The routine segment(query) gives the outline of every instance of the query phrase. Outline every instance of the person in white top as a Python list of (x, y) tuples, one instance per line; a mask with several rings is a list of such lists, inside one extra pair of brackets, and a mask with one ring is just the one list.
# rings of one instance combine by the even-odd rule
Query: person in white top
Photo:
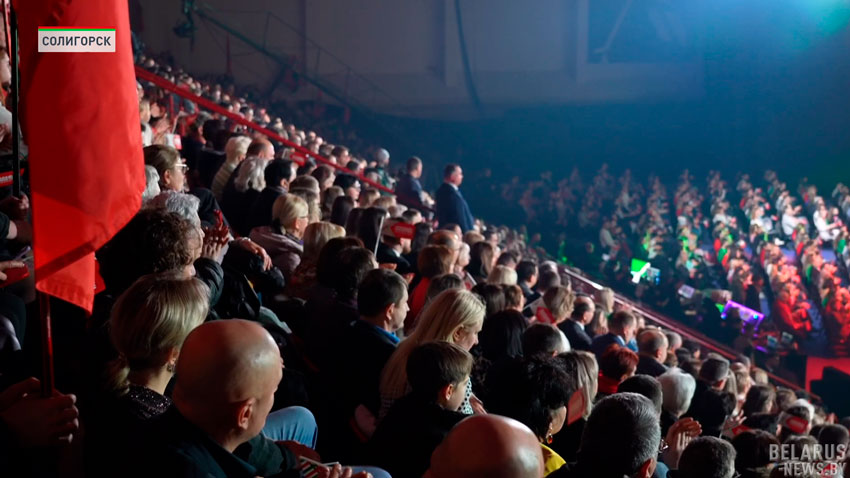
[(817, 209), (813, 215), (813, 222), (818, 231), (818, 234), (821, 240), (826, 241), (831, 241), (835, 239), (840, 232), (840, 223), (835, 222), (830, 224), (828, 221), (829, 213), (824, 203), (820, 202)]
[(795, 207), (789, 202), (787, 202), (781, 221), (782, 229), (784, 234), (789, 237), (793, 234), (794, 229), (800, 224), (805, 224), (808, 222), (802, 217), (798, 216), (801, 209), (800, 205)]

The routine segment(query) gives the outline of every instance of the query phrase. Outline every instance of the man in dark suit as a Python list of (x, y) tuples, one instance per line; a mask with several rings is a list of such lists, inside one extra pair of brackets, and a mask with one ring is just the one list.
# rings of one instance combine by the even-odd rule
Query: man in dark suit
[(418, 157), (414, 156), (408, 159), (406, 166), (406, 172), (399, 177), (395, 190), (398, 197), (403, 203), (407, 204), (416, 209), (423, 210), (427, 208), (425, 204), (425, 196), (419, 179), (422, 173), (422, 162)]
[(609, 333), (597, 337), (592, 341), (591, 350), (599, 360), (610, 345), (615, 344), (625, 347), (627, 343), (635, 337), (637, 329), (637, 319), (630, 311), (620, 311), (613, 314), (609, 320)]
[(271, 225), (272, 217), (273, 206), (277, 198), (287, 193), (290, 182), (295, 179), (295, 169), (292, 161), (283, 159), (276, 159), (269, 162), (264, 171), (264, 178), (266, 185), (259, 195), (254, 201), (250, 209), (247, 230), (250, 230), (256, 227)]
[(353, 322), (348, 342), (351, 348), (341, 368), (349, 385), (346, 389), (356, 393), (351, 403), (355, 406), (364, 405), (376, 418), (380, 407), (378, 391), (381, 372), (390, 356), (394, 352), (399, 340), (395, 333), (402, 325), (408, 310), (407, 283), (400, 275), (390, 270), (379, 268), (371, 271), (365, 276), (359, 287), (357, 300), (360, 319)]
[(595, 305), (590, 296), (582, 295), (575, 299), (573, 311), (570, 318), (557, 325), (566, 335), (573, 350), (583, 350), (587, 351), (591, 350), (592, 340), (585, 330), (585, 326), (590, 323), (595, 312)]
[(667, 367), (663, 364), (667, 357), (668, 349), (668, 341), (666, 336), (661, 330), (649, 329), (640, 333), (637, 340), (639, 355), (639, 361), (636, 370), (636, 374), (648, 375), (653, 377), (657, 377), (667, 371)]
[(407, 283), (400, 275), (387, 269), (379, 268), (368, 271), (357, 289), (356, 307), (359, 317), (351, 322), (339, 333), (330, 338), (334, 359), (326, 361), (320, 365), (320, 422), (328, 438), (323, 445), (327, 451), (342, 460), (361, 452), (362, 444), (357, 437), (369, 431), (369, 422), (376, 422), (381, 404), (379, 389), (381, 372), (400, 341), (395, 332), (403, 325), (408, 309)]
[(459, 225), (464, 233), (474, 228), (474, 219), (467, 203), (460, 192), (459, 187), (463, 180), (463, 172), (461, 167), (456, 164), (449, 164), (444, 171), (444, 182), (437, 191), (436, 196), (436, 215), (438, 220), (441, 224), (454, 223)]
[(538, 268), (535, 262), (528, 260), (523, 260), (516, 266), (517, 278), (517, 283), (520, 287), (526, 300), (526, 305), (536, 300), (540, 297), (539, 293), (533, 290), (534, 286), (537, 284), (538, 276)]

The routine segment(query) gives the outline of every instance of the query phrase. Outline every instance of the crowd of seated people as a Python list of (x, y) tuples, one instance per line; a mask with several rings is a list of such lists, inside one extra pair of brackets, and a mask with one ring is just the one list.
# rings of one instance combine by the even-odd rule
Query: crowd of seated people
[[(575, 167), (570, 176), (559, 181), (548, 172), (526, 183), (516, 177), (501, 188), (502, 197), (520, 202), (529, 231), (543, 233), (546, 244), (558, 244), (558, 258), (608, 282), (636, 299), (694, 327), (741, 352), (748, 353), (754, 348), (781, 355), (784, 349), (799, 350), (822, 334), (832, 347), (810, 346), (810, 348), (846, 356), (850, 327), (850, 293), (848, 289), (847, 207), (850, 202), (850, 189), (840, 183), (829, 196), (819, 194), (817, 188), (802, 177), (797, 191), (790, 190), (775, 172), (767, 171), (760, 186), (753, 185), (748, 175), (739, 173), (731, 187), (719, 172), (710, 173), (703, 184), (684, 170), (668, 195), (668, 187), (657, 175), (640, 182), (627, 169), (617, 178), (604, 164), (589, 181)], [(714, 305), (723, 306), (730, 300), (768, 317), (763, 321), (741, 320), (737, 311), (718, 313)], [(650, 276), (633, 277), (634, 259), (651, 263)]]
[[(25, 362), (28, 294), (4, 287), (2, 322), (16, 348), (3, 348), (0, 360), (0, 470), (12, 476), (283, 476), (435, 478), (486, 477), (769, 477), (796, 463), (839, 463), (845, 458), (807, 454), (771, 459), (770, 446), (781, 442), (814, 449), (813, 444), (848, 445), (847, 418), (840, 421), (802, 393), (773, 386), (745, 355), (731, 362), (653, 324), (634, 311), (615, 305), (611, 288), (588, 296), (516, 230), (482, 225), (434, 224), (426, 210), (411, 209), (360, 184), (355, 175), (285, 159), (285, 148), (214, 118), (187, 121), (182, 152), (169, 145), (168, 96), (148, 87), (139, 103), (152, 143), (145, 148), (147, 186), (141, 211), (96, 255), (104, 285), (79, 335), (56, 339), (79, 343), (66, 359), (76, 374), (60, 377), (63, 391), (45, 399)], [(571, 210), (579, 210), (579, 223), (605, 225), (598, 238), (608, 257), (630, 257), (627, 235), (640, 234), (648, 254), (667, 254), (669, 242), (699, 247), (701, 194), (684, 179), (674, 198), (678, 224), (668, 224), (669, 202), (662, 182), (654, 180), (644, 208), (642, 188), (626, 175), (616, 195), (612, 176), (603, 167), (580, 208), (571, 206), (572, 178), (559, 183), (559, 196), (551, 198), (567, 222)], [(0, 202), (3, 250), (10, 257), (30, 241), (26, 200)], [(344, 163), (351, 173), (364, 166), (345, 148), (281, 123), (279, 131)], [(220, 90), (179, 74), (176, 79), (246, 115), (278, 127), (263, 109), (234, 100)], [(378, 149), (369, 175), (389, 185), (389, 154)], [(599, 205), (610, 200), (618, 204), (613, 217), (599, 217)], [(523, 203), (534, 209), (534, 193)], [(19, 265), (7, 260), (0, 270)]]

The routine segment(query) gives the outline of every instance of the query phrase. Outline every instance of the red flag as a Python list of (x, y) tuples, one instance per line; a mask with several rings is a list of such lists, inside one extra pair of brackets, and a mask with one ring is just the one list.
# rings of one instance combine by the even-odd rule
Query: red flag
[[(36, 289), (91, 311), (95, 290), (95, 271), (94, 252), (126, 224), (139, 209), (145, 184), (136, 83), (133, 65), (127, 2), (111, 0), (18, 0), (15, 5), (19, 22), (22, 124), (29, 151), (32, 197)], [(111, 53), (38, 53), (37, 27), (114, 28), (116, 51)]]

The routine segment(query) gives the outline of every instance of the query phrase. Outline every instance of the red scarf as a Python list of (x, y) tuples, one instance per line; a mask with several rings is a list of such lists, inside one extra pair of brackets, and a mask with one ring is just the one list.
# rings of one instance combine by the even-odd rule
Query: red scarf
[(600, 372), (598, 379), (598, 392), (610, 395), (617, 393), (617, 390), (620, 383), (617, 379), (610, 378), (604, 375)]

